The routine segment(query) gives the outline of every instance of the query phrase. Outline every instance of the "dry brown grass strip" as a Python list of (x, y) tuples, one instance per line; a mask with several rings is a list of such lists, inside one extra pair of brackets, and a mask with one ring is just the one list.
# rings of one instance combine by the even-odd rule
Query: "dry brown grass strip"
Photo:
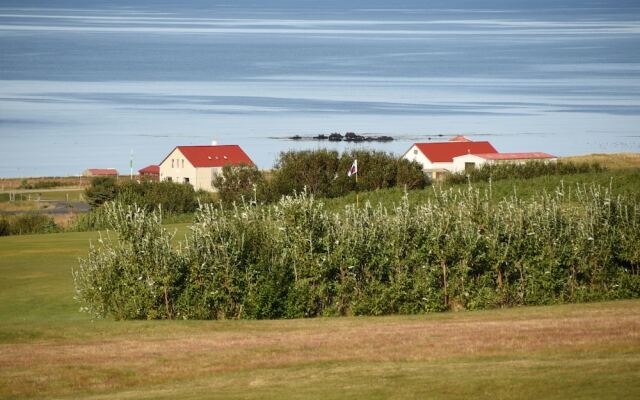
[[(151, 334), (139, 337), (128, 335), (102, 340), (78, 341), (47, 341), (24, 344), (0, 345), (0, 379), (13, 395), (76, 390), (99, 390), (198, 378), (211, 373), (282, 367), (302, 364), (333, 361), (376, 362), (394, 362), (440, 360), (464, 357), (511, 355), (541, 352), (570, 352), (591, 351), (612, 346), (634, 350), (640, 348), (640, 303), (631, 301), (627, 307), (596, 308), (575, 312), (570, 311), (558, 317), (547, 316), (542, 312), (523, 318), (513, 311), (503, 315), (492, 313), (465, 313), (449, 318), (410, 317), (358, 318), (255, 322), (247, 324), (238, 321), (236, 331), (233, 322), (206, 322), (189, 335), (182, 331), (163, 337)], [(223, 323), (226, 329), (216, 330)]]
[(563, 161), (580, 162), (596, 162), (610, 169), (617, 169), (640, 168), (640, 153), (621, 153), (599, 154), (591, 154), (578, 156), (564, 157), (562, 159)]

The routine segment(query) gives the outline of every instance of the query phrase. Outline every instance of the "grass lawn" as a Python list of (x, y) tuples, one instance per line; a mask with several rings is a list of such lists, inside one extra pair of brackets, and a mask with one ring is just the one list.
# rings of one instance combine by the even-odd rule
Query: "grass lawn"
[[(71, 271), (97, 232), (0, 237), (0, 398), (102, 398), (106, 399), (295, 398), (341, 399), (346, 398), (471, 398), (634, 399), (640, 397), (640, 300), (485, 311), (403, 316), (265, 321), (93, 321), (74, 303)], [(179, 235), (187, 228), (180, 224)]]

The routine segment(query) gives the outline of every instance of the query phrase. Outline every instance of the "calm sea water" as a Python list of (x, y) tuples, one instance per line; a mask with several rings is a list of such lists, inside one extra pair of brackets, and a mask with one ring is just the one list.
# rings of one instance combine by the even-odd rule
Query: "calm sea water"
[(348, 150), (356, 145), (296, 142), (273, 138), (347, 131), (395, 135), (399, 140), (389, 144), (357, 145), (401, 153), (412, 143), (433, 136), (463, 134), (475, 139), (491, 141), (500, 151), (542, 151), (562, 155), (596, 152), (640, 151), (640, 4), (636, 1), (455, 1), (171, 1), (0, 1), (0, 176), (74, 175), (89, 167), (115, 167), (126, 174), (132, 149), (135, 169), (160, 161), (177, 144), (239, 143), (262, 168), (268, 168), (281, 150), (328, 146)]

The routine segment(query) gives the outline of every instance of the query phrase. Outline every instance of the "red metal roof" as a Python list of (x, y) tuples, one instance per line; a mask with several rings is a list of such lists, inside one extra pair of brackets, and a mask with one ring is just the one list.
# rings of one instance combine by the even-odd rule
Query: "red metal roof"
[(118, 173), (116, 169), (102, 169), (90, 168), (88, 170), (90, 174), (95, 176), (106, 175), (112, 176), (113, 175), (118, 175)]
[(554, 156), (546, 153), (540, 152), (526, 152), (522, 153), (495, 153), (475, 154), (473, 155), (489, 160), (515, 160), (536, 159), (540, 159), (557, 158)]
[(454, 157), (455, 157), (467, 154), (478, 154), (497, 153), (497, 151), (489, 142), (483, 141), (474, 142), (474, 141), (463, 142), (453, 141), (447, 142), (421, 143), (415, 144), (420, 151), (432, 162), (452, 162)]
[(160, 167), (157, 165), (150, 165), (148, 166), (143, 168), (138, 171), (140, 175), (151, 174), (155, 175), (159, 175), (160, 171)]
[(221, 167), (225, 165), (238, 165), (243, 164), (253, 166), (253, 162), (243, 150), (237, 145), (208, 145), (204, 146), (176, 146), (194, 167)]

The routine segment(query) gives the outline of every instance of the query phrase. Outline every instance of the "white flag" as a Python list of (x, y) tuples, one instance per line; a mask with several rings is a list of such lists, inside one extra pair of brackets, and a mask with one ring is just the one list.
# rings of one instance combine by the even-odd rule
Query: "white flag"
[(356, 175), (358, 171), (357, 159), (355, 159), (352, 165), (347, 174), (349, 178), (350, 177), (353, 175)]

